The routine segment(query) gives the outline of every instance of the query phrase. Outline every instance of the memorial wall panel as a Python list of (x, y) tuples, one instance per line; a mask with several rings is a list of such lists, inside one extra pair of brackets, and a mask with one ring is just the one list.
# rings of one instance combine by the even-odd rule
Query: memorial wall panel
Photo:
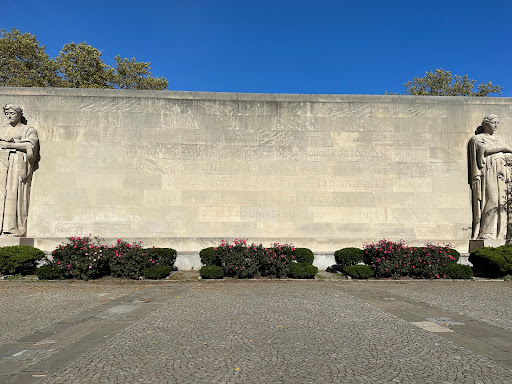
[(265, 243), (290, 241), (318, 252), (330, 252), (345, 246), (360, 246), (385, 238), (402, 239), (412, 246), (428, 242), (450, 243), (466, 253), (472, 225), (471, 194), (467, 177), (467, 144), (485, 115), (493, 113), (501, 117), (500, 135), (512, 144), (512, 100), (505, 98), (422, 97), (404, 96), (308, 95), (252, 94), (16, 88), (0, 88), (0, 102), (22, 106), (27, 122), (38, 130), (41, 149), (41, 159), (32, 184), (27, 236), (41, 238), (63, 238), (68, 236), (92, 234), (112, 238), (168, 238), (169, 246), (175, 241), (177, 250), (197, 251), (206, 245), (215, 245), (219, 239), (242, 238)]

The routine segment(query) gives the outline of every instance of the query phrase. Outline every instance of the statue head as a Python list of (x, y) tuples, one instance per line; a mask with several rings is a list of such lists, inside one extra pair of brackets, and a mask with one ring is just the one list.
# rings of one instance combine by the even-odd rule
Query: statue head
[(16, 125), (21, 121), (23, 113), (21, 108), (17, 105), (13, 104), (6, 104), (3, 108), (4, 114), (7, 118), (12, 126)]
[(491, 114), (484, 117), (481, 125), (485, 133), (492, 134), (496, 131), (500, 122), (500, 120), (499, 116), (492, 114)]

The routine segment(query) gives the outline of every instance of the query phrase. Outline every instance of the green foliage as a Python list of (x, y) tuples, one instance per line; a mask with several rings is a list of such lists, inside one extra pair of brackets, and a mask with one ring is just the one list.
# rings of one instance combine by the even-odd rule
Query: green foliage
[(168, 266), (172, 269), (174, 268), (174, 264), (177, 256), (176, 250), (169, 248), (158, 248), (152, 247), (154, 248), (146, 248), (145, 251), (150, 260), (154, 260), (156, 265), (161, 266)]
[(224, 272), (222, 268), (218, 266), (214, 265), (206, 265), (201, 268), (199, 272), (201, 277), (204, 279), (222, 279), (224, 276)]
[(171, 270), (171, 266), (165, 266), (161, 265), (163, 266), (156, 266), (148, 267), (144, 268), (142, 274), (145, 278), (150, 279), (155, 279), (153, 280), (161, 279), (165, 278), (170, 275)]
[(168, 81), (162, 77), (152, 77), (150, 70), (150, 62), (137, 62), (134, 57), (130, 60), (119, 56), (115, 57), (115, 69), (103, 62), (101, 51), (83, 42), (77, 44), (73, 42), (65, 44), (55, 60), (51, 59), (45, 52), (45, 46), (40, 46), (35, 36), (28, 33), (23, 34), (14, 27), (10, 33), (1, 29), (0, 48), (0, 85), (5, 86), (34, 87), (100, 88), (111, 88), (149, 90), (162, 90), (168, 88)]
[(134, 57), (130, 60), (126, 58), (122, 59), (119, 55), (115, 57), (116, 67), (114, 79), (113, 83), (116, 88), (125, 89), (148, 90), (165, 90), (168, 86), (168, 81), (163, 77), (154, 78), (151, 74), (150, 69), (150, 62), (137, 62)]
[(63, 271), (59, 268), (53, 265), (45, 265), (36, 269), (35, 274), (39, 279), (40, 280), (59, 280), (64, 278), (64, 276)]
[(209, 248), (202, 249), (199, 253), (200, 259), (202, 264), (205, 265), (215, 265), (220, 266), (221, 264), (220, 260), (217, 253), (217, 248), (213, 247), (209, 247)]
[(460, 258), (460, 254), (456, 249), (450, 248), (449, 251), (450, 254), (454, 259), (456, 263)]
[(477, 90), (474, 89), (476, 80), (469, 79), (467, 75), (462, 76), (452, 75), (450, 71), (446, 71), (442, 69), (437, 69), (434, 71), (426, 72), (424, 77), (415, 77), (413, 80), (403, 84), (406, 89), (404, 94), (409, 95), (444, 96), (487, 96), (493, 93), (501, 94), (502, 87), (498, 85), (493, 85), (490, 81), (484, 84), (483, 82), (477, 86)]
[(0, 86), (23, 87), (58, 87), (63, 85), (62, 79), (58, 74), (58, 65), (46, 54), (44, 45), (40, 46), (35, 36), (28, 33), (23, 34), (14, 28), (10, 32), (6, 32), (3, 28), (0, 32), (1, 33), (0, 44)]
[(471, 267), (467, 265), (464, 265), (453, 263), (446, 267), (445, 272), (448, 278), (455, 279), (471, 279), (473, 276), (473, 271)]
[(109, 264), (109, 252), (108, 247), (93, 241), (90, 236), (82, 237), (73, 236), (68, 238), (68, 242), (60, 246), (52, 252), (53, 261), (56, 266), (62, 270), (65, 278), (73, 278), (85, 280), (99, 278), (103, 276), (109, 275), (110, 271)]
[(473, 265), (475, 272), (482, 274), (488, 277), (500, 277), (508, 274), (512, 274), (512, 246), (508, 245), (502, 246), (496, 248), (488, 247), (481, 248), (471, 253), (469, 257), (469, 260)]
[(301, 279), (310, 279), (315, 277), (318, 272), (318, 268), (309, 263), (291, 263), (289, 267), (289, 275), (294, 278)]
[(22, 274), (22, 275), (31, 273), (35, 270), (37, 262), (42, 260), (45, 256), (44, 252), (36, 248), (24, 245), (0, 247), (0, 274)]
[(361, 249), (352, 247), (348, 247), (335, 251), (334, 255), (336, 263), (343, 266), (354, 265), (361, 263), (364, 259), (365, 252)]
[(451, 248), (448, 246), (441, 246), (428, 243), (421, 247), (408, 247), (402, 242), (394, 242), (386, 240), (382, 240), (375, 244), (365, 245), (364, 263), (373, 267), (376, 277), (393, 277), (408, 276), (422, 278), (445, 278), (445, 270), (448, 265), (457, 261), (451, 254)]
[(374, 276), (374, 270), (371, 266), (367, 265), (348, 265), (343, 268), (343, 272), (349, 276), (355, 279), (367, 279)]
[(73, 42), (65, 44), (56, 59), (63, 77), (66, 87), (75, 88), (112, 88), (111, 84), (114, 79), (114, 70), (103, 62), (101, 58), (102, 55), (100, 51), (84, 42), (77, 44)]
[(256, 252), (256, 256), (258, 263), (258, 271), (262, 276), (279, 278), (284, 277), (289, 273), (289, 265), (295, 260), (294, 249), (293, 247), (287, 244), (283, 245), (276, 243), (270, 248), (264, 248), (261, 244), (257, 246), (253, 245), (251, 246), (254, 252)]
[(110, 270), (112, 276), (133, 279), (138, 279), (143, 275), (143, 271), (145, 268), (157, 265), (155, 260), (152, 259), (148, 254), (147, 250), (142, 248), (141, 243), (129, 243), (123, 240), (119, 239), (109, 248)]
[(314, 258), (314, 254), (310, 249), (306, 248), (295, 248), (294, 252), (293, 250), (293, 254), (295, 257), (295, 261), (298, 263), (302, 263), (313, 264)]
[[(216, 265), (222, 268), (225, 276), (239, 278), (250, 278), (258, 275), (278, 278), (286, 276), (289, 272), (289, 266), (295, 259), (296, 250), (293, 246), (286, 244), (273, 244), (270, 248), (266, 248), (261, 245), (252, 244), (248, 245), (246, 240), (241, 240), (235, 239), (232, 245), (223, 241), (218, 247), (207, 248), (200, 251), (201, 262), (205, 265)], [(298, 253), (306, 260), (311, 260), (312, 251), (303, 249)]]

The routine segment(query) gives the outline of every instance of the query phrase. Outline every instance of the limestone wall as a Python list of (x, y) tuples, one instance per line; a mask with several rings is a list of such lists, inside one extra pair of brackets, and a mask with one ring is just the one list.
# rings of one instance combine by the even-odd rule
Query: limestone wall
[(34, 175), (29, 220), (28, 237), (53, 238), (89, 234), (113, 238), (143, 238), (158, 245), (168, 245), (183, 251), (196, 251), (204, 247), (217, 244), (219, 239), (244, 238), (269, 245), (272, 241), (289, 242), (321, 252), (329, 252), (347, 246), (358, 246), (384, 238), (403, 239), (412, 246), (428, 242), (451, 242), (461, 251), (467, 251), (471, 222), (470, 190), (467, 182), (466, 145), (484, 115), (494, 113), (501, 116), (501, 134), (512, 144), (512, 98), (492, 98), (332, 95), (300, 95), (126, 91), (71, 89), (0, 88), (0, 103), (15, 103), (21, 106), (29, 123), (38, 129), (41, 141), (40, 169)]

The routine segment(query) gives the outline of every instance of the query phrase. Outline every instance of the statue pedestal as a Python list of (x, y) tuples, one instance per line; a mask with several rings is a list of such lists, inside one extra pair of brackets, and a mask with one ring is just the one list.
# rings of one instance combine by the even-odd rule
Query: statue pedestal
[(480, 239), (475, 239), (477, 240), (469, 240), (469, 253), (475, 251), (480, 248), (487, 247), (497, 247), (505, 245), (505, 239), (488, 239), (484, 240)]
[(21, 245), (26, 245), (34, 247), (35, 241), (35, 239), (31, 237), (16, 237), (0, 236), (0, 247), (12, 246)]

